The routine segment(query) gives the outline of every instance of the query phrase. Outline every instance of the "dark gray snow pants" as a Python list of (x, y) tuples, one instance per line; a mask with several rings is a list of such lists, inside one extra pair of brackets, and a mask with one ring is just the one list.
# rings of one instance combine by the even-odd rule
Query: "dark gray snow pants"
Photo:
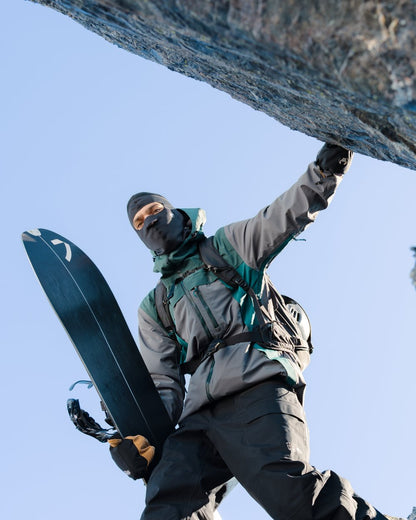
[(210, 491), (228, 480), (234, 475), (251, 496), (276, 520), (385, 520), (384, 516), (354, 493), (349, 482), (330, 471), (319, 472), (309, 464), (309, 437), (303, 408), (294, 392), (280, 378), (264, 382), (235, 395), (223, 399), (186, 418), (177, 430), (166, 440), (161, 461), (153, 472), (147, 486), (146, 507), (140, 520), (180, 520), (190, 517), (192, 512), (204, 507), (212, 511), (207, 502)]

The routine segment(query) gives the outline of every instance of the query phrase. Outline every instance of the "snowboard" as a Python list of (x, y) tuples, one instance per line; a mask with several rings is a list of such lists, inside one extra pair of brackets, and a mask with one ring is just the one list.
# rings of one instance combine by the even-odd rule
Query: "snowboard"
[(114, 425), (122, 436), (141, 434), (156, 448), (155, 456), (160, 455), (164, 440), (173, 431), (174, 427), (161, 400), (117, 302), (111, 290), (100, 271), (87, 255), (72, 242), (52, 231), (43, 228), (22, 233), (23, 243), (30, 262), (38, 279), (52, 306), (67, 332), (89, 375)]

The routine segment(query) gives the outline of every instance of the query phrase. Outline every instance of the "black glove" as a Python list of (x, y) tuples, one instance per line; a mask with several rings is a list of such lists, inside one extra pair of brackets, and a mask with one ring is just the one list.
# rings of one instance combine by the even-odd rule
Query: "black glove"
[(320, 169), (323, 175), (326, 176), (334, 174), (343, 174), (347, 172), (351, 164), (353, 156), (353, 152), (337, 145), (326, 143), (318, 153), (315, 163)]
[(110, 446), (110, 453), (114, 461), (121, 470), (134, 480), (145, 477), (147, 473), (147, 469), (155, 453), (155, 448), (149, 444), (148, 440), (144, 437), (139, 435), (134, 436), (129, 436), (122, 439), (112, 439), (108, 440)]

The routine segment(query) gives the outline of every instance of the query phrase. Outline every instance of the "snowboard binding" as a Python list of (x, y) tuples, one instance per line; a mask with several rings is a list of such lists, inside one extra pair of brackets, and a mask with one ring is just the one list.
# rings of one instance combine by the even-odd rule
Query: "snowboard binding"
[[(117, 430), (116, 430), (109, 414), (105, 407), (103, 402), (101, 400), (101, 407), (106, 416), (105, 420), (111, 427), (107, 429), (102, 427), (99, 423), (84, 410), (80, 406), (79, 399), (67, 399), (67, 409), (70, 419), (78, 430), (85, 434), (93, 437), (102, 443), (106, 442), (110, 439), (122, 438)], [(81, 380), (74, 383), (70, 386), (69, 390), (72, 391), (77, 384), (86, 384), (90, 389), (93, 385), (91, 381)]]
[(110, 439), (121, 438), (120, 434), (113, 427), (106, 429), (104, 428), (91, 417), (85, 410), (81, 409), (80, 404), (78, 399), (67, 399), (67, 408), (70, 419), (78, 430), (85, 434), (93, 437), (102, 443), (106, 442)]

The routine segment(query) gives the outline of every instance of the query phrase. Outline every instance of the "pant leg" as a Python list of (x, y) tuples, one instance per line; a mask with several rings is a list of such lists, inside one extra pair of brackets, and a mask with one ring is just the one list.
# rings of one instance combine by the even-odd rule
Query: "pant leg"
[[(208, 502), (204, 506), (185, 518), (180, 520), (222, 520), (217, 509), (222, 500), (227, 493), (230, 483), (226, 483), (209, 491), (207, 497)], [(235, 479), (232, 480), (236, 483)], [(230, 487), (233, 487), (232, 483)]]
[(276, 520), (365, 520), (385, 518), (366, 502), (355, 495), (349, 482), (330, 471), (321, 473), (309, 464), (309, 436), (304, 412), (294, 392), (282, 382), (276, 380), (262, 383), (240, 394), (217, 403), (211, 410), (211, 421), (207, 434), (234, 475), (256, 501)]
[(146, 506), (140, 520), (210, 520), (214, 518), (216, 492), (232, 475), (215, 448), (204, 434), (204, 426), (202, 418), (197, 415), (193, 421), (188, 421), (189, 424), (178, 429), (166, 440), (161, 460), (153, 471), (147, 485), (146, 498)]

